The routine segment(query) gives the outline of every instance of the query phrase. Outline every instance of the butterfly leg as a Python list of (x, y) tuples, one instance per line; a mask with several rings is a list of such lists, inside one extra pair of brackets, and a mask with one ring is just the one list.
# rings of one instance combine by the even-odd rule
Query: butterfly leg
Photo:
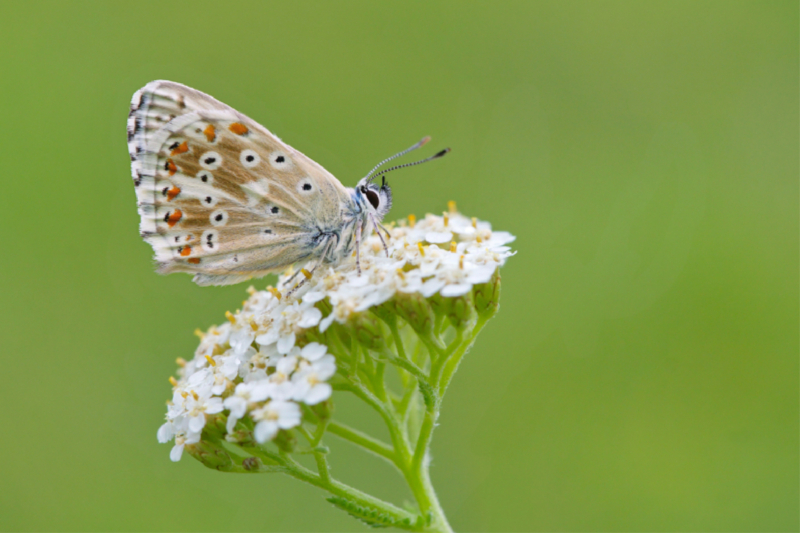
[[(374, 215), (370, 213), (370, 217), (372, 221), (375, 231), (378, 235), (381, 241), (387, 257), (389, 256), (388, 248), (383, 236), (380, 231), (380, 229), (384, 229), (386, 231), (380, 224), (377, 220)], [(388, 230), (387, 233), (388, 236)]]
[(294, 279), (300, 274), (302, 270), (298, 268), (283, 284), (284, 287), (289, 286)]
[[(333, 241), (332, 236), (329, 236), (327, 240), (325, 247), (322, 254), (317, 262), (309, 272), (304, 268), (300, 269), (297, 273), (303, 273), (304, 277), (300, 280), (298, 284), (289, 291), (285, 296), (289, 297), (300, 288), (309, 280), (310, 280), (318, 267), (324, 262)], [(293, 274), (292, 278), (294, 278)]]
[(358, 221), (356, 227), (356, 263), (358, 275), (359, 276), (361, 275), (360, 258), (360, 249), (361, 241), (362, 225), (361, 221)]

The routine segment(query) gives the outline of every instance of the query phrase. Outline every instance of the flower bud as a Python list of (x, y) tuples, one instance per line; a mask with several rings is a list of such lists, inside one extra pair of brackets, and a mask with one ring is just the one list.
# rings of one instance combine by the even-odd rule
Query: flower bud
[(254, 457), (248, 457), (242, 460), (242, 465), (243, 469), (249, 472), (256, 472), (264, 465), (258, 458)]
[(206, 424), (203, 430), (203, 439), (217, 441), (221, 439), (226, 433), (226, 427), (227, 417), (222, 413), (212, 415), (206, 415)]
[(325, 420), (330, 418), (333, 413), (334, 405), (332, 399), (328, 399), (312, 406), (310, 406), (311, 411), (321, 420)]
[(456, 329), (461, 329), (470, 328), (474, 325), (477, 318), (471, 292), (461, 296), (451, 297), (444, 297), (438, 294), (435, 295), (429, 299), (437, 315), (442, 315), (446, 317)]
[(421, 336), (427, 338), (434, 338), (435, 314), (429, 302), (418, 293), (397, 293), (394, 298), (397, 313)]
[(501, 280), (498, 268), (494, 273), (490, 281), (484, 284), (478, 284), (473, 287), (473, 292), (476, 311), (481, 318), (485, 320), (491, 318), (497, 311), (499, 307)]
[(253, 436), (252, 431), (244, 429), (239, 429), (227, 434), (225, 437), (225, 440), (234, 444), (247, 448), (256, 446), (257, 444)]
[(202, 440), (194, 444), (187, 444), (184, 450), (207, 467), (218, 470), (226, 470), (233, 466), (233, 462), (227, 451), (215, 442), (211, 441)]
[(370, 311), (390, 326), (396, 324), (397, 316), (395, 307), (392, 300), (390, 300), (379, 305), (371, 307)]
[(273, 441), (278, 448), (283, 451), (288, 453), (292, 453), (295, 449), (297, 444), (297, 440), (295, 435), (292, 430), (280, 430), (275, 437)]
[(384, 332), (379, 319), (370, 313), (355, 313), (351, 317), (348, 325), (352, 331), (356, 340), (365, 347), (371, 350), (380, 351), (385, 348)]

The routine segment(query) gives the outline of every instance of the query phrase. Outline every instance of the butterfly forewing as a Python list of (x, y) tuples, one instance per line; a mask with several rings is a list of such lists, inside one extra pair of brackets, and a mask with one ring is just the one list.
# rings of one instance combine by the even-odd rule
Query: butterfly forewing
[(258, 123), (205, 94), (174, 82), (155, 81), (134, 94), (128, 125), (128, 142), (141, 219), (140, 233), (153, 246), (160, 273), (192, 272), (198, 284), (229, 284), (275, 271), (320, 254), (319, 243), (312, 238), (319, 227), (337, 227), (341, 225), (342, 208), (349, 198), (347, 191), (333, 176), (316, 163), (284, 143)]

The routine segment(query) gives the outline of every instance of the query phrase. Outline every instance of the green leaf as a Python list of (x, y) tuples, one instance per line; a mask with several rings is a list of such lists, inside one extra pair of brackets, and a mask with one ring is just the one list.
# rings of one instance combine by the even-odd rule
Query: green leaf
[(403, 529), (411, 529), (415, 524), (408, 518), (400, 520), (393, 516), (385, 513), (377, 509), (365, 506), (346, 498), (334, 496), (325, 499), (330, 503), (373, 528), (378, 528), (395, 527)]

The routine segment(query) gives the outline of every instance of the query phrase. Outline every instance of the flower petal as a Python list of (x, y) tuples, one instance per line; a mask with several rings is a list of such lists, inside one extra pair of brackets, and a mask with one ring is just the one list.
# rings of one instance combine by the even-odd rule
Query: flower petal
[(277, 349), (280, 354), (287, 354), (295, 344), (296, 337), (294, 332), (287, 335), (283, 335), (278, 339), (277, 344)]
[(316, 342), (313, 342), (306, 345), (301, 351), (301, 356), (305, 359), (309, 361), (313, 362), (319, 359), (324, 356), (327, 352), (327, 347), (323, 345)]
[(177, 462), (181, 459), (184, 447), (184, 444), (176, 444), (172, 449), (170, 453), (170, 458), (173, 462)]

